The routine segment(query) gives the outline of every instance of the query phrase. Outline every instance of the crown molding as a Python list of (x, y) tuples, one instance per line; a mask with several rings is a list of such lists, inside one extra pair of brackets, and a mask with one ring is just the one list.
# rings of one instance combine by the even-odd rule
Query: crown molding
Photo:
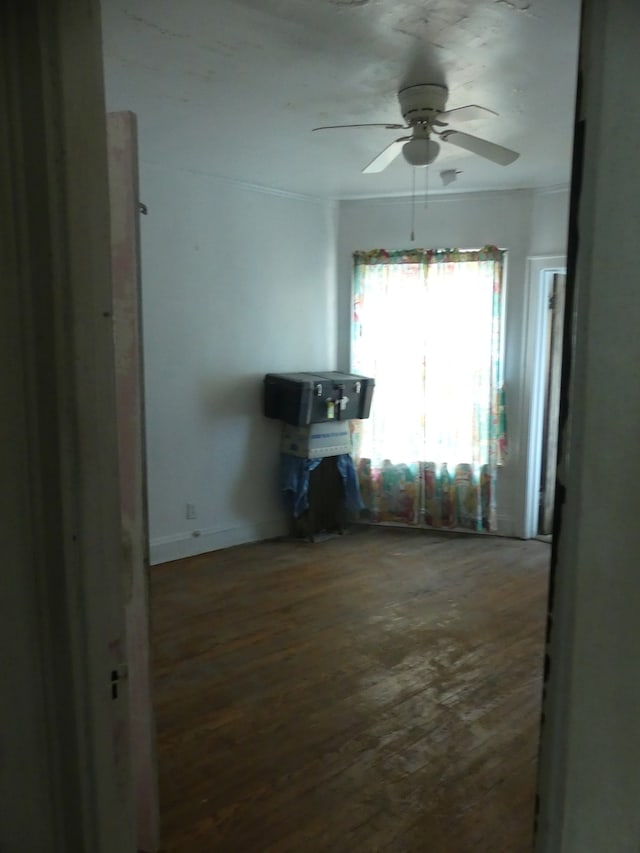
[[(411, 204), (412, 192), (382, 194), (378, 193), (348, 195), (320, 196), (294, 192), (282, 189), (254, 183), (200, 170), (161, 164), (153, 161), (140, 159), (141, 167), (158, 169), (169, 172), (188, 174), (242, 190), (282, 198), (330, 207), (337, 207), (344, 203), (364, 202), (386, 204)], [(569, 184), (558, 184), (545, 187), (481, 188), (457, 192), (439, 189), (430, 189), (427, 194), (429, 203), (437, 203), (459, 201), (472, 197), (475, 199), (505, 197), (519, 195), (544, 196), (569, 192)], [(424, 198), (424, 193), (417, 193), (416, 200), (421, 202)]]
[[(499, 197), (531, 196), (532, 190), (528, 188), (516, 188), (512, 189), (482, 190), (464, 192), (428, 193), (427, 197), (428, 205), (455, 202), (468, 201), (471, 197), (475, 200), (501, 198)], [(356, 204), (365, 202), (369, 205), (411, 205), (413, 198), (411, 194), (403, 195), (396, 195), (382, 196), (359, 196), (340, 199), (340, 204)], [(416, 203), (422, 203), (424, 199), (424, 193), (416, 194)]]
[[(565, 193), (569, 191), (569, 184), (558, 184), (545, 187), (521, 187), (499, 188), (484, 187), (462, 191), (455, 191), (429, 188), (427, 195), (429, 202), (459, 200), (472, 196), (476, 198), (486, 197), (491, 198), (502, 196), (510, 196), (516, 194), (529, 194), (533, 196)], [(411, 201), (413, 194), (410, 190), (402, 193), (374, 194), (361, 194), (338, 196), (334, 197), (339, 203), (365, 201), (374, 203), (378, 201), (385, 203), (394, 202), (399, 203)], [(425, 196), (425, 192), (417, 192), (416, 201), (423, 201)]]
[(298, 193), (249, 182), (199, 170), (161, 164), (156, 162), (140, 159), (140, 167), (158, 169), (163, 171), (189, 175), (209, 180), (215, 183), (233, 187), (240, 190), (324, 206), (337, 207), (338, 199)]
[(570, 189), (570, 184), (568, 183), (562, 184), (552, 185), (545, 187), (533, 188), (532, 192), (536, 196), (559, 194), (569, 193)]

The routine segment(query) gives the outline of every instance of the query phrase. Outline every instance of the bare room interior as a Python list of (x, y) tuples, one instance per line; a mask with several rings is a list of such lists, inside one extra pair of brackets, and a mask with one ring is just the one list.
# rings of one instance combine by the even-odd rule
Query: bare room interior
[[(166, 851), (401, 850), (412, 851), (529, 850), (532, 845), (551, 529), (540, 508), (548, 430), (549, 275), (565, 272), (580, 4), (541, 2), (430, 3), (281, 0), (176, 4), (102, 1), (106, 109), (136, 115), (139, 198), (140, 311), (149, 558), (150, 663), (156, 739), (144, 734), (138, 797), (139, 844), (158, 841)], [(454, 525), (379, 523), (349, 526), (346, 536), (326, 536), (313, 543), (294, 538), (277, 489), (281, 423), (263, 417), (262, 392), (265, 373), (352, 369), (353, 252), (479, 248), (494, 245), (504, 253), (501, 356), (507, 451), (496, 472), (494, 525), (474, 535)], [(426, 84), (440, 87), (454, 128), (457, 108), (480, 104), (459, 129), (520, 154), (505, 166), (442, 139), (437, 157), (426, 167), (414, 167), (400, 154), (381, 171), (362, 171), (401, 131), (370, 123), (403, 123), (398, 91)], [(460, 349), (455, 318), (441, 318), (451, 326), (451, 347)], [(403, 329), (390, 328), (391, 346), (402, 346)], [(322, 125), (366, 125), (314, 132)]]
[[(0, 289), (0, 440), (3, 550), (0, 634), (8, 665), (0, 711), (0, 848), (45, 853), (230, 850), (535, 850), (541, 853), (632, 853), (638, 849), (640, 772), (637, 522), (640, 314), (637, 266), (640, 6), (632, 0), (570, 2), (388, 3), (384, 0), (170, 3), (26, 0), (0, 6), (0, 194), (3, 285)], [(267, 374), (281, 386), (292, 371), (324, 415), (303, 427), (304, 439), (342, 437), (319, 463), (291, 444), (290, 419), (266, 416)], [(301, 369), (332, 377), (332, 397), (299, 380)], [(375, 381), (371, 412), (336, 418), (358, 402)], [(347, 496), (359, 523), (344, 519)]]

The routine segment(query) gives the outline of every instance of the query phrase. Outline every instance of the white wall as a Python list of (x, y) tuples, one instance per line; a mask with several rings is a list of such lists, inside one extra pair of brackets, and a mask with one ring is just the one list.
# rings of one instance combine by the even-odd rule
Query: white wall
[(534, 191), (531, 222), (531, 232), (529, 252), (530, 256), (560, 256), (566, 254), (568, 218), (569, 212), (569, 190), (565, 187)]
[[(263, 190), (184, 171), (172, 171), (142, 163), (140, 196), (150, 211), (142, 220), (142, 262), (150, 534), (153, 563), (276, 535), (286, 530), (276, 486), (279, 425), (261, 416), (262, 376), (268, 372), (349, 366), (351, 255), (355, 249), (409, 247), (410, 201), (405, 199), (343, 201), (338, 210), (329, 203)], [(498, 476), (498, 512), (500, 531), (506, 535), (523, 535), (527, 404), (522, 391), (527, 388), (525, 357), (525, 287), (527, 255), (562, 250), (565, 237), (567, 192), (519, 191), (438, 196), (416, 207), (416, 245), (476, 247), (491, 242), (508, 249), (506, 356), (507, 412), (510, 442), (508, 463)], [(197, 519), (186, 519), (186, 502), (196, 505)]]
[(526, 451), (521, 438), (523, 434), (524, 400), (522, 396), (526, 330), (525, 304), (526, 259), (530, 249), (533, 197), (532, 191), (511, 191), (438, 196), (430, 197), (426, 209), (423, 202), (418, 202), (416, 208), (415, 244), (410, 243), (411, 203), (408, 198), (343, 201), (340, 205), (338, 261), (339, 295), (339, 364), (344, 370), (349, 365), (351, 269), (353, 251), (376, 248), (399, 249), (413, 245), (427, 248), (446, 247), (475, 248), (492, 243), (508, 250), (508, 269), (506, 297), (505, 384), (509, 438), (509, 459), (499, 474), (497, 494), (499, 529), (505, 535), (521, 535), (523, 530)]
[[(142, 221), (142, 275), (150, 537), (152, 563), (277, 535), (286, 530), (277, 487), (279, 424), (262, 417), (262, 377), (268, 372), (332, 369), (336, 366), (336, 297), (335, 274), (336, 208), (328, 203), (266, 191), (187, 172), (169, 171), (141, 164), (141, 198), (150, 212)], [(186, 502), (196, 504), (197, 519), (186, 520)]]

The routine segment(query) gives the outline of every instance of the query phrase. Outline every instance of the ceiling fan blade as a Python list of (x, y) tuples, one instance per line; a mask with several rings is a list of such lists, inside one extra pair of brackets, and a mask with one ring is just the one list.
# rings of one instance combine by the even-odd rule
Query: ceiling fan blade
[(316, 131), (332, 129), (357, 128), (364, 127), (377, 127), (389, 129), (407, 129), (407, 126), (395, 123), (369, 123), (365, 124), (351, 124), (347, 125), (325, 126), (317, 127), (312, 129), (312, 132)]
[(364, 173), (378, 173), (384, 170), (400, 153), (404, 144), (413, 137), (407, 136), (396, 139), (374, 158), (362, 171)]
[(506, 166), (512, 163), (520, 156), (518, 152), (469, 134), (453, 130), (448, 130), (439, 135), (442, 140), (485, 158), (499, 165)]
[(441, 112), (438, 116), (438, 122), (442, 119), (448, 122), (450, 119), (459, 122), (474, 120), (498, 116), (498, 112), (473, 104)]

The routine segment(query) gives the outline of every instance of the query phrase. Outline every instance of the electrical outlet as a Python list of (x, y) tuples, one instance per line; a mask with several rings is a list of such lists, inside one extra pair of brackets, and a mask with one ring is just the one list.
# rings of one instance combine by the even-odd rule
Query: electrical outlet
[(195, 504), (191, 503), (186, 503), (186, 518), (189, 520), (197, 518), (196, 508)]

